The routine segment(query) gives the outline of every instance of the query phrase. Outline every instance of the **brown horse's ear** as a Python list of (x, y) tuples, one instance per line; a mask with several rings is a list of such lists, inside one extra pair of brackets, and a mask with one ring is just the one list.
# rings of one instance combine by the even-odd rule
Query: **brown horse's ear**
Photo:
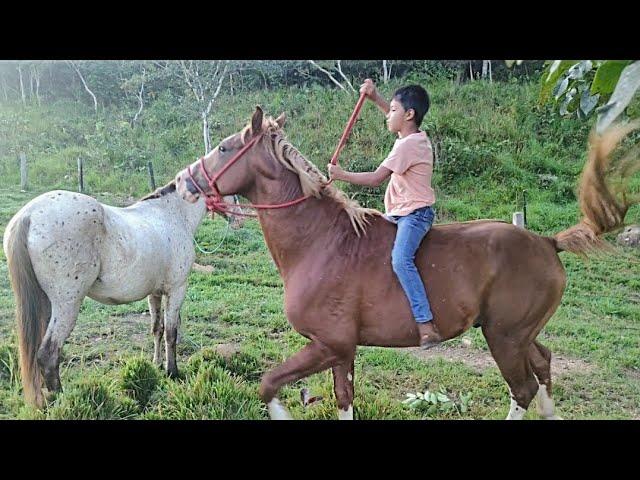
[(279, 128), (283, 128), (284, 125), (286, 121), (286, 117), (284, 112), (283, 112), (277, 117), (276, 122), (278, 124)]
[(263, 123), (263, 111), (259, 105), (257, 105), (251, 121), (252, 137), (262, 133)]

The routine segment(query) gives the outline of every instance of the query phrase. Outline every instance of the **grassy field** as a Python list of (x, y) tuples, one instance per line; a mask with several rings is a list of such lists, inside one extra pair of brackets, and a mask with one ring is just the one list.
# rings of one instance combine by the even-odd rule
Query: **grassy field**
[[(198, 254), (197, 263), (213, 267), (212, 273), (192, 271), (182, 313), (182, 332), (177, 354), (181, 377), (172, 381), (150, 364), (153, 342), (146, 300), (120, 306), (105, 306), (86, 298), (78, 323), (65, 346), (61, 370), (64, 391), (41, 413), (24, 406), (17, 371), (13, 301), (4, 256), (0, 262), (0, 418), (267, 419), (267, 414), (257, 395), (260, 376), (302, 347), (307, 341), (290, 327), (282, 311), (282, 283), (267, 250), (258, 223), (250, 220), (240, 231), (228, 230), (223, 219), (205, 219), (195, 238), (204, 250), (216, 249), (215, 254)], [(585, 158), (588, 125), (534, 111), (533, 85), (457, 85), (441, 82), (431, 88), (434, 106), (425, 126), (439, 144), (439, 160), (434, 181), (438, 198), (438, 222), (487, 218), (510, 220), (516, 193), (527, 187), (529, 227), (539, 233), (552, 234), (573, 224), (580, 218), (573, 188)], [(184, 111), (158, 103), (141, 130), (132, 131), (113, 112), (98, 120), (68, 104), (18, 114), (18, 108), (0, 111), (0, 155), (0, 232), (18, 209), (37, 194), (55, 188), (75, 189), (74, 164), (77, 154), (89, 158), (88, 190), (101, 201), (123, 206), (147, 191), (144, 167), (152, 157), (161, 183), (198, 155), (198, 119), (180, 124)], [(569, 253), (560, 254), (568, 274), (568, 286), (560, 307), (538, 338), (553, 351), (554, 395), (559, 415), (567, 419), (640, 419), (640, 252), (627, 249), (606, 257), (584, 261)], [(356, 360), (354, 412), (357, 419), (502, 419), (509, 410), (508, 388), (491, 359), (480, 330), (473, 329), (462, 336), (426, 353), (410, 349), (359, 348)], [(213, 123), (217, 140), (239, 129), (251, 115), (250, 105), (261, 103), (271, 114), (287, 111), (291, 123), (285, 128), (294, 145), (323, 169), (353, 105), (325, 91), (282, 91), (222, 101)], [(279, 396), (297, 419), (337, 419), (330, 372), (324, 372), (284, 388)], [(372, 108), (366, 110), (342, 156), (352, 169), (363, 170), (381, 160), (394, 139), (380, 134), (381, 123)], [(26, 144), (33, 162), (30, 191), (20, 193), (15, 153)], [(402, 403), (407, 394), (426, 391), (445, 393), (451, 401), (410, 407)], [(381, 190), (342, 186), (365, 205), (380, 207)], [(324, 399), (304, 409), (299, 399), (301, 387)], [(627, 221), (639, 222), (640, 208), (632, 208)], [(525, 418), (538, 418), (532, 404)]]

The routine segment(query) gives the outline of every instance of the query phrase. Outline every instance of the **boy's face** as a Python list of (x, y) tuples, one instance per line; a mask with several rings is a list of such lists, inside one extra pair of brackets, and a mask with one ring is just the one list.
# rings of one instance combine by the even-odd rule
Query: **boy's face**
[(402, 104), (393, 98), (390, 103), (390, 109), (386, 117), (388, 130), (393, 133), (399, 132), (404, 125), (409, 122), (412, 122), (414, 117), (414, 112), (411, 108), (408, 112), (403, 108)]

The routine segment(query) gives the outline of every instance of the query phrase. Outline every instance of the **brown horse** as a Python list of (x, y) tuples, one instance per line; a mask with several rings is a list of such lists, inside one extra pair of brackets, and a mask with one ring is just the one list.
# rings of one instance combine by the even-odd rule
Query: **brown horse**
[[(284, 113), (276, 120), (264, 116), (259, 106), (247, 128), (225, 139), (209, 154), (199, 161), (209, 177), (224, 170), (219, 178), (206, 179), (198, 162), (176, 175), (177, 191), (187, 200), (194, 203), (202, 190), (209, 195), (215, 186), (221, 195), (240, 194), (256, 204), (282, 204), (308, 196), (306, 200), (286, 208), (259, 211), (259, 219), (267, 245), (284, 283), (286, 317), (295, 330), (311, 341), (304, 348), (262, 378), (259, 393), (272, 418), (291, 418), (275, 396), (282, 386), (329, 368), (333, 370), (334, 388), (341, 419), (352, 419), (354, 359), (357, 345), (402, 347), (419, 346), (419, 336), (408, 302), (391, 267), (391, 252), (396, 227), (374, 210), (361, 208), (336, 188), (284, 138)], [(567, 279), (557, 252), (565, 250), (583, 255), (606, 246), (597, 236), (621, 226), (630, 203), (623, 197), (620, 201), (605, 182), (604, 173), (611, 151), (635, 125), (613, 127), (601, 136), (591, 135), (589, 157), (581, 181), (580, 203), (584, 218), (580, 223), (552, 237), (541, 236), (504, 222), (484, 220), (435, 226), (426, 237), (415, 258), (427, 289), (436, 324), (445, 339), (456, 337), (474, 325), (480, 326), (495, 360), (510, 389), (512, 401), (508, 419), (521, 419), (537, 392), (539, 412), (546, 418), (556, 418), (551, 398), (550, 351), (535, 340), (560, 303)]]

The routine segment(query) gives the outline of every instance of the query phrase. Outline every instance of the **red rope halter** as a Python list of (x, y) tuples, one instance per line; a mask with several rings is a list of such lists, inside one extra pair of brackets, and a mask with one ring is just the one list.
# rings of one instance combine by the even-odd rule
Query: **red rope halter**
[[(253, 214), (235, 213), (230, 211), (229, 207), (233, 207), (235, 205), (224, 202), (216, 184), (221, 175), (245, 154), (252, 146), (256, 144), (262, 135), (256, 135), (252, 140), (242, 147), (230, 161), (229, 161), (212, 177), (208, 174), (204, 166), (203, 157), (200, 158), (197, 163), (211, 190), (211, 193), (207, 194), (200, 186), (194, 178), (191, 169), (191, 164), (187, 168), (187, 172), (193, 184), (202, 196), (206, 198), (205, 202), (208, 210), (221, 213), (245, 216), (256, 216)], [(335, 166), (339, 154), (345, 144), (351, 130), (357, 118), (367, 94), (362, 93), (349, 120), (340, 140), (338, 146), (331, 159), (331, 163)], [(284, 208), (295, 205), (304, 201), (312, 195), (310, 194), (291, 201), (279, 204), (247, 204), (242, 206), (258, 209), (273, 209)], [(325, 185), (329, 185), (333, 180), (329, 180)]]

